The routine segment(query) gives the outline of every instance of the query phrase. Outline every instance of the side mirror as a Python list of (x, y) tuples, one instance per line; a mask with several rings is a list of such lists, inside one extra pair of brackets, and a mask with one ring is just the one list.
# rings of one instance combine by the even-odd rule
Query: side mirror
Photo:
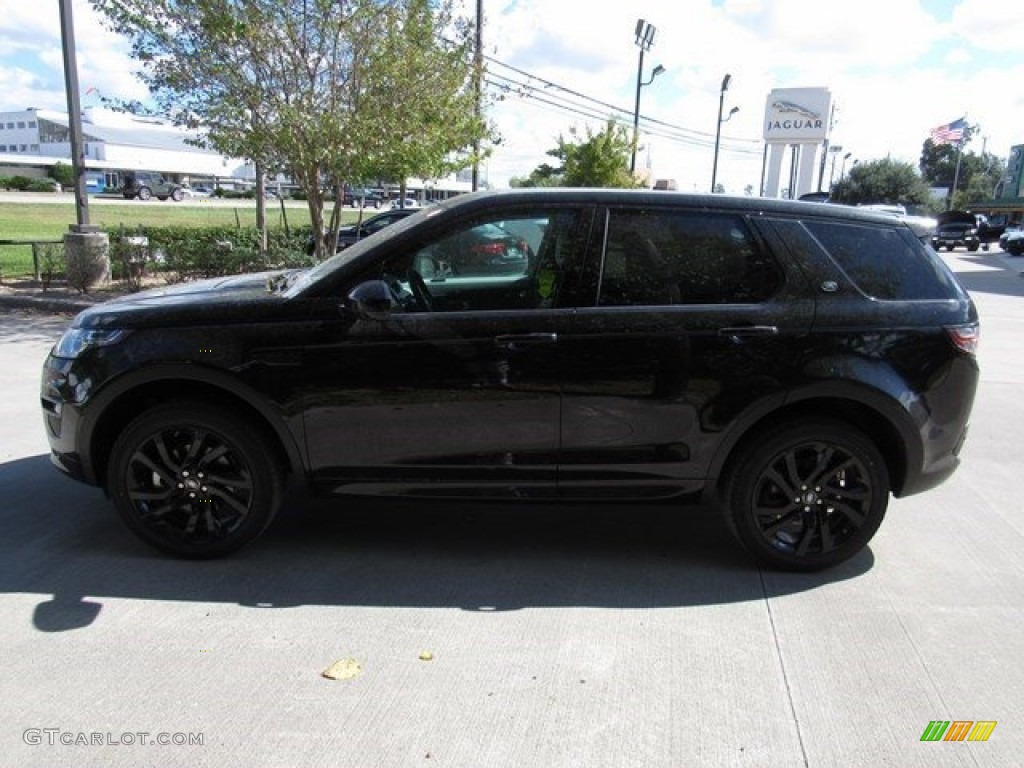
[(348, 298), (357, 314), (370, 319), (381, 321), (387, 319), (390, 315), (395, 303), (391, 291), (386, 282), (382, 280), (371, 280), (359, 284), (348, 294)]

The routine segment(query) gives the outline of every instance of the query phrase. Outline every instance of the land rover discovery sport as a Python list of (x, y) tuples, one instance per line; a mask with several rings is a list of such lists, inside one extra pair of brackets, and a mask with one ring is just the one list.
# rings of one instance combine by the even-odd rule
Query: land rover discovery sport
[(100, 304), (79, 314), (44, 363), (41, 404), (55, 466), (83, 482), (103, 486), (126, 525), (150, 545), (180, 557), (222, 556), (256, 539), (283, 505), (285, 477), (295, 474), (318, 496), (403, 495), (407, 497), (640, 501), (665, 498), (718, 504), (737, 539), (763, 563), (807, 571), (837, 564), (863, 549), (883, 521), (889, 497), (920, 493), (945, 480), (957, 467), (978, 379), (978, 318), (974, 304), (941, 259), (894, 216), (808, 203), (642, 191), (544, 189), (469, 194), (425, 209), (372, 235), (310, 270), (223, 278), (158, 289)]

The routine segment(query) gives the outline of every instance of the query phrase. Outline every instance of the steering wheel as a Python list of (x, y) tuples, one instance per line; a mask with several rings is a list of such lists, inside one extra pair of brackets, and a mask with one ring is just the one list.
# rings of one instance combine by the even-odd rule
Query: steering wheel
[(432, 297), (420, 273), (410, 268), (407, 275), (410, 288), (419, 305), (426, 311), (433, 311), (433, 306)]

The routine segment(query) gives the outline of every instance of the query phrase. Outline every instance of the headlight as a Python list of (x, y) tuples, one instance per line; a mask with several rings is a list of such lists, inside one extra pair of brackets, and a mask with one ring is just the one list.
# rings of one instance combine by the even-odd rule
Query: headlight
[(84, 350), (90, 347), (99, 347), (114, 344), (121, 340), (129, 332), (123, 329), (95, 329), (69, 328), (62, 336), (55, 346), (52, 353), (55, 358), (74, 358), (81, 354)]

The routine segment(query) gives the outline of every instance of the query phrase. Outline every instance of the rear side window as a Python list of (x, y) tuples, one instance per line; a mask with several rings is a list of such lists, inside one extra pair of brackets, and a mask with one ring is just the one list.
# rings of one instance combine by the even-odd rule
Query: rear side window
[(825, 221), (805, 221), (804, 225), (832, 259), (861, 291), (871, 297), (884, 300), (946, 300), (958, 297), (960, 293), (952, 276), (938, 257), (915, 238), (909, 231), (888, 227)]
[(773, 294), (781, 286), (782, 274), (778, 265), (757, 243), (743, 218), (738, 215), (666, 210), (612, 210), (608, 216), (605, 252), (600, 280), (599, 304), (605, 306), (742, 303), (760, 302)]

